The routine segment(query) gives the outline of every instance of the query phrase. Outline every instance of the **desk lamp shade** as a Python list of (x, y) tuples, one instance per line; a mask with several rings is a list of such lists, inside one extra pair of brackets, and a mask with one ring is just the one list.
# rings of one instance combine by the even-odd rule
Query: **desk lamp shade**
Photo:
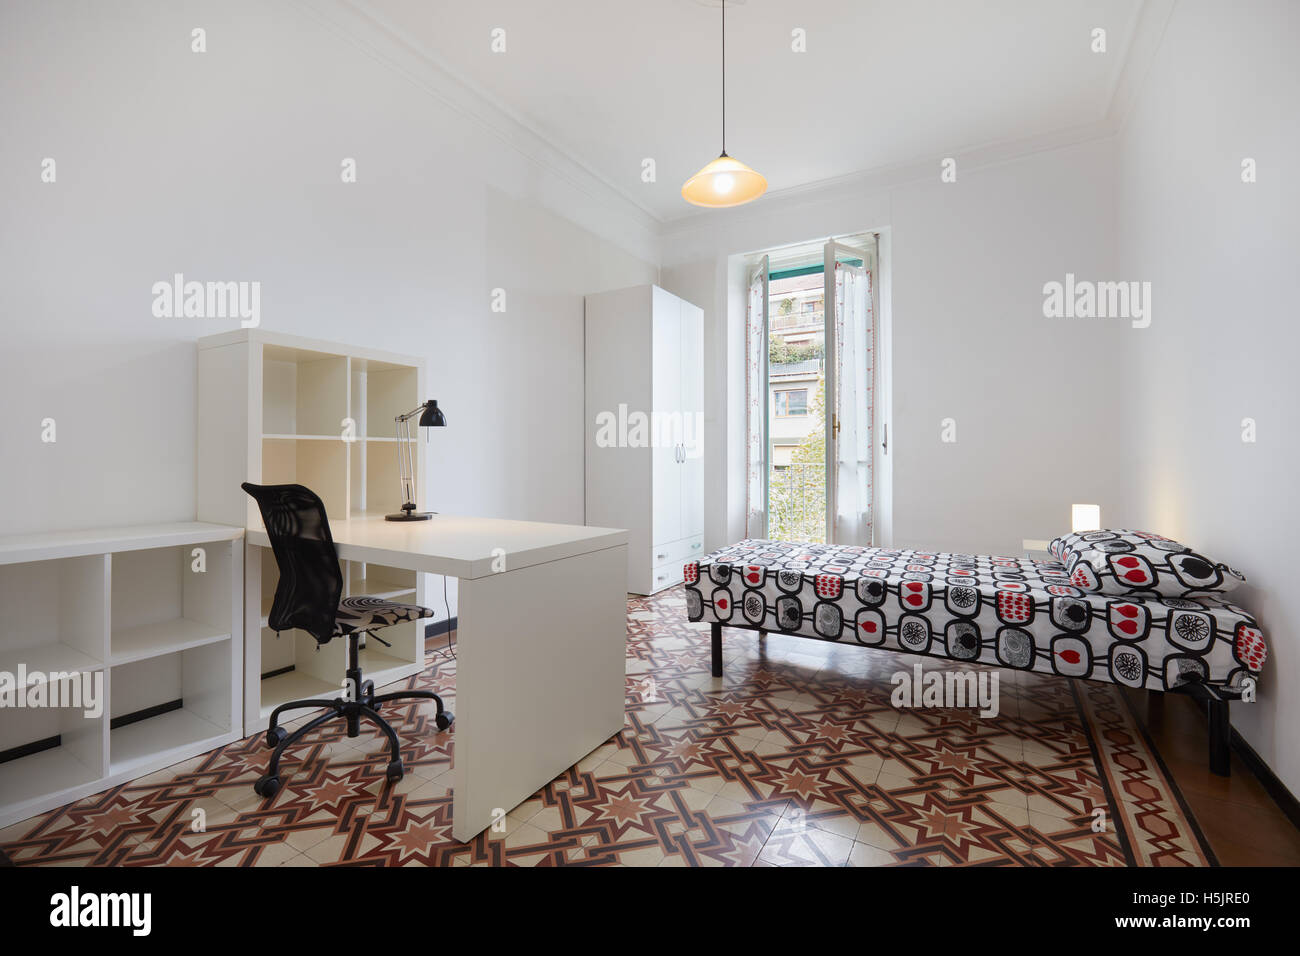
[(436, 400), (429, 400), (423, 407), (423, 411), (418, 423), (419, 427), (438, 427), (446, 425), (446, 421), (445, 416), (439, 407)]

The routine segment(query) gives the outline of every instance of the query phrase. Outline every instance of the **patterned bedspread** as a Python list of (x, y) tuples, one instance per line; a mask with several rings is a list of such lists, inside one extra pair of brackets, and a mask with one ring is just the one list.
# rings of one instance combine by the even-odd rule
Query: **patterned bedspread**
[(1239, 699), (1247, 681), (1260, 671), (1267, 653), (1260, 628), (1244, 610), (1222, 600), (1111, 596), (1086, 592), (1072, 585), (1062, 563), (1051, 561), (747, 539), (685, 565), (688, 619), (754, 627), (830, 640), (1161, 690), (1198, 680), (1219, 698)]

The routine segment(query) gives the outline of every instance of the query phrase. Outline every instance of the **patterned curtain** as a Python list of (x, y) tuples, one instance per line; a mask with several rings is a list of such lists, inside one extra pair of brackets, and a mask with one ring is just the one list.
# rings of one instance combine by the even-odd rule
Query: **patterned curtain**
[(766, 263), (765, 259), (762, 268), (758, 269), (750, 280), (746, 320), (746, 517), (745, 537), (750, 538), (765, 538), (767, 534), (767, 438), (766, 434), (767, 392)]
[(836, 325), (835, 412), (839, 427), (836, 444), (835, 479), (835, 509), (832, 541), (838, 544), (869, 546), (873, 543), (872, 473), (873, 431), (875, 397), (875, 330), (872, 300), (872, 273), (867, 268), (835, 263), (835, 313)]

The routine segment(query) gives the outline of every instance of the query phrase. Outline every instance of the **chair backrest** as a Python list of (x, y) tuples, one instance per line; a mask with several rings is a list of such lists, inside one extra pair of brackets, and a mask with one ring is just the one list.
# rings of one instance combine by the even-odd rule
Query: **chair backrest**
[(307, 631), (323, 644), (331, 639), (344, 584), (323, 501), (308, 488), (297, 484), (259, 486), (245, 482), (240, 487), (257, 501), (279, 570), (279, 580), (268, 621), (269, 626), (277, 632), (297, 628)]

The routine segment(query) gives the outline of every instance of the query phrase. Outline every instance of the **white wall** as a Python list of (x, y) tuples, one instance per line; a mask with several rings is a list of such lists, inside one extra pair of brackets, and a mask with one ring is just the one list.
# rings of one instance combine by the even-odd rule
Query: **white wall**
[[(450, 108), (404, 63), (401, 69), (346, 37), (299, 3), (153, 2), (3, 4), (0, 16), (0, 233), (2, 350), (0, 354), (1, 533), (194, 518), (195, 338), (238, 326), (237, 320), (157, 319), (151, 313), (151, 284), (178, 271), (195, 280), (260, 280), (263, 328), (424, 355), (432, 388), (452, 426), (432, 434), (430, 503), (441, 511), (582, 522), (582, 295), (655, 279), (654, 253), (636, 255), (568, 218), (595, 223), (604, 209), (629, 248), (654, 248), (652, 223), (626, 230), (627, 212), (519, 150), (475, 117)], [(357, 158), (360, 183), (344, 186), (339, 175), (343, 157)], [(208, 53), (190, 53), (190, 30), (207, 29)], [(507, 313), (489, 311), (492, 288), (507, 289)], [(57, 183), (40, 182), (41, 160), (57, 160)], [(40, 422), (57, 419), (57, 443), (42, 444)]]
[[(1114, 444), (1119, 399), (1107, 383), (1118, 345), (1131, 332), (1121, 320), (1044, 319), (1042, 285), (1067, 273), (1101, 279), (1113, 273), (1113, 144), (1095, 140), (969, 169), (959, 160), (957, 183), (940, 183), (938, 161), (928, 178), (810, 198), (776, 198), (761, 210), (696, 219), (669, 230), (664, 249), (663, 284), (690, 299), (714, 290), (713, 300), (702, 302), (714, 347), (727, 341), (734, 367), (744, 367), (735, 296), (728, 296), (728, 256), (789, 243), (876, 228), (890, 232), (893, 420), (889, 423), (893, 478), (893, 542), (899, 546), (1018, 554), (1023, 538), (1049, 538), (1068, 529), (1070, 502), (1098, 502), (1106, 515), (1115, 515), (1121, 496), (1122, 463)], [(726, 518), (707, 527), (710, 548), (736, 538), (743, 527), (743, 485), (713, 470), (706, 475), (706, 510)], [(709, 384), (730, 437), (743, 432), (743, 377), (732, 375), (725, 393)], [(941, 442), (941, 420), (951, 417), (957, 422), (957, 443)]]
[[(1118, 138), (1117, 232), (1122, 271), (1152, 283), (1156, 310), (1151, 327), (1133, 335), (1132, 367), (1122, 383), (1130, 441), (1125, 459), (1132, 470), (1135, 522), (1164, 532), (1240, 568), (1249, 579), (1236, 600), (1260, 618), (1271, 646), (1257, 705), (1233, 705), (1232, 721), (1293, 792), (1300, 792), (1300, 700), (1294, 692), (1300, 671), (1293, 540), (1300, 525), (1300, 500), (1295, 492), (1300, 465), (1300, 383), (1296, 362), (1300, 341), (1295, 304), (1300, 300), (1300, 194), (1294, 159), (1300, 152), (1300, 70), (1296, 69), (1295, 40), (1300, 34), (1300, 5), (1284, 0), (1230, 4), (1183, 0), (1175, 9), (1139, 97)], [(1258, 182), (1244, 185), (1240, 176), (1243, 157), (1257, 160)], [(1242, 419), (1257, 420), (1258, 442), (1242, 442)]]
[[(60, 2), (0, 6), (0, 233), (2, 349), (0, 353), (0, 534), (194, 518), (196, 338), (238, 326), (237, 320), (157, 319), (151, 314), (151, 284), (181, 271), (188, 279), (261, 281), (263, 328), (426, 356), (431, 392), (448, 414), (450, 427), (431, 431), (429, 504), (439, 511), (579, 523), (583, 522), (582, 335), (584, 294), (654, 280), (657, 243), (652, 222), (628, 204), (615, 202), (548, 149), (476, 105), (408, 51), (397, 48), (340, 4), (329, 2)], [(343, 157), (357, 159), (359, 183), (340, 182)], [(191, 29), (206, 28), (208, 53), (190, 52)], [(490, 291), (506, 289), (507, 313), (489, 311)], [(57, 183), (39, 181), (44, 157), (56, 159)], [(57, 443), (41, 443), (41, 421), (57, 422)], [(446, 616), (435, 581), (437, 619)]]

